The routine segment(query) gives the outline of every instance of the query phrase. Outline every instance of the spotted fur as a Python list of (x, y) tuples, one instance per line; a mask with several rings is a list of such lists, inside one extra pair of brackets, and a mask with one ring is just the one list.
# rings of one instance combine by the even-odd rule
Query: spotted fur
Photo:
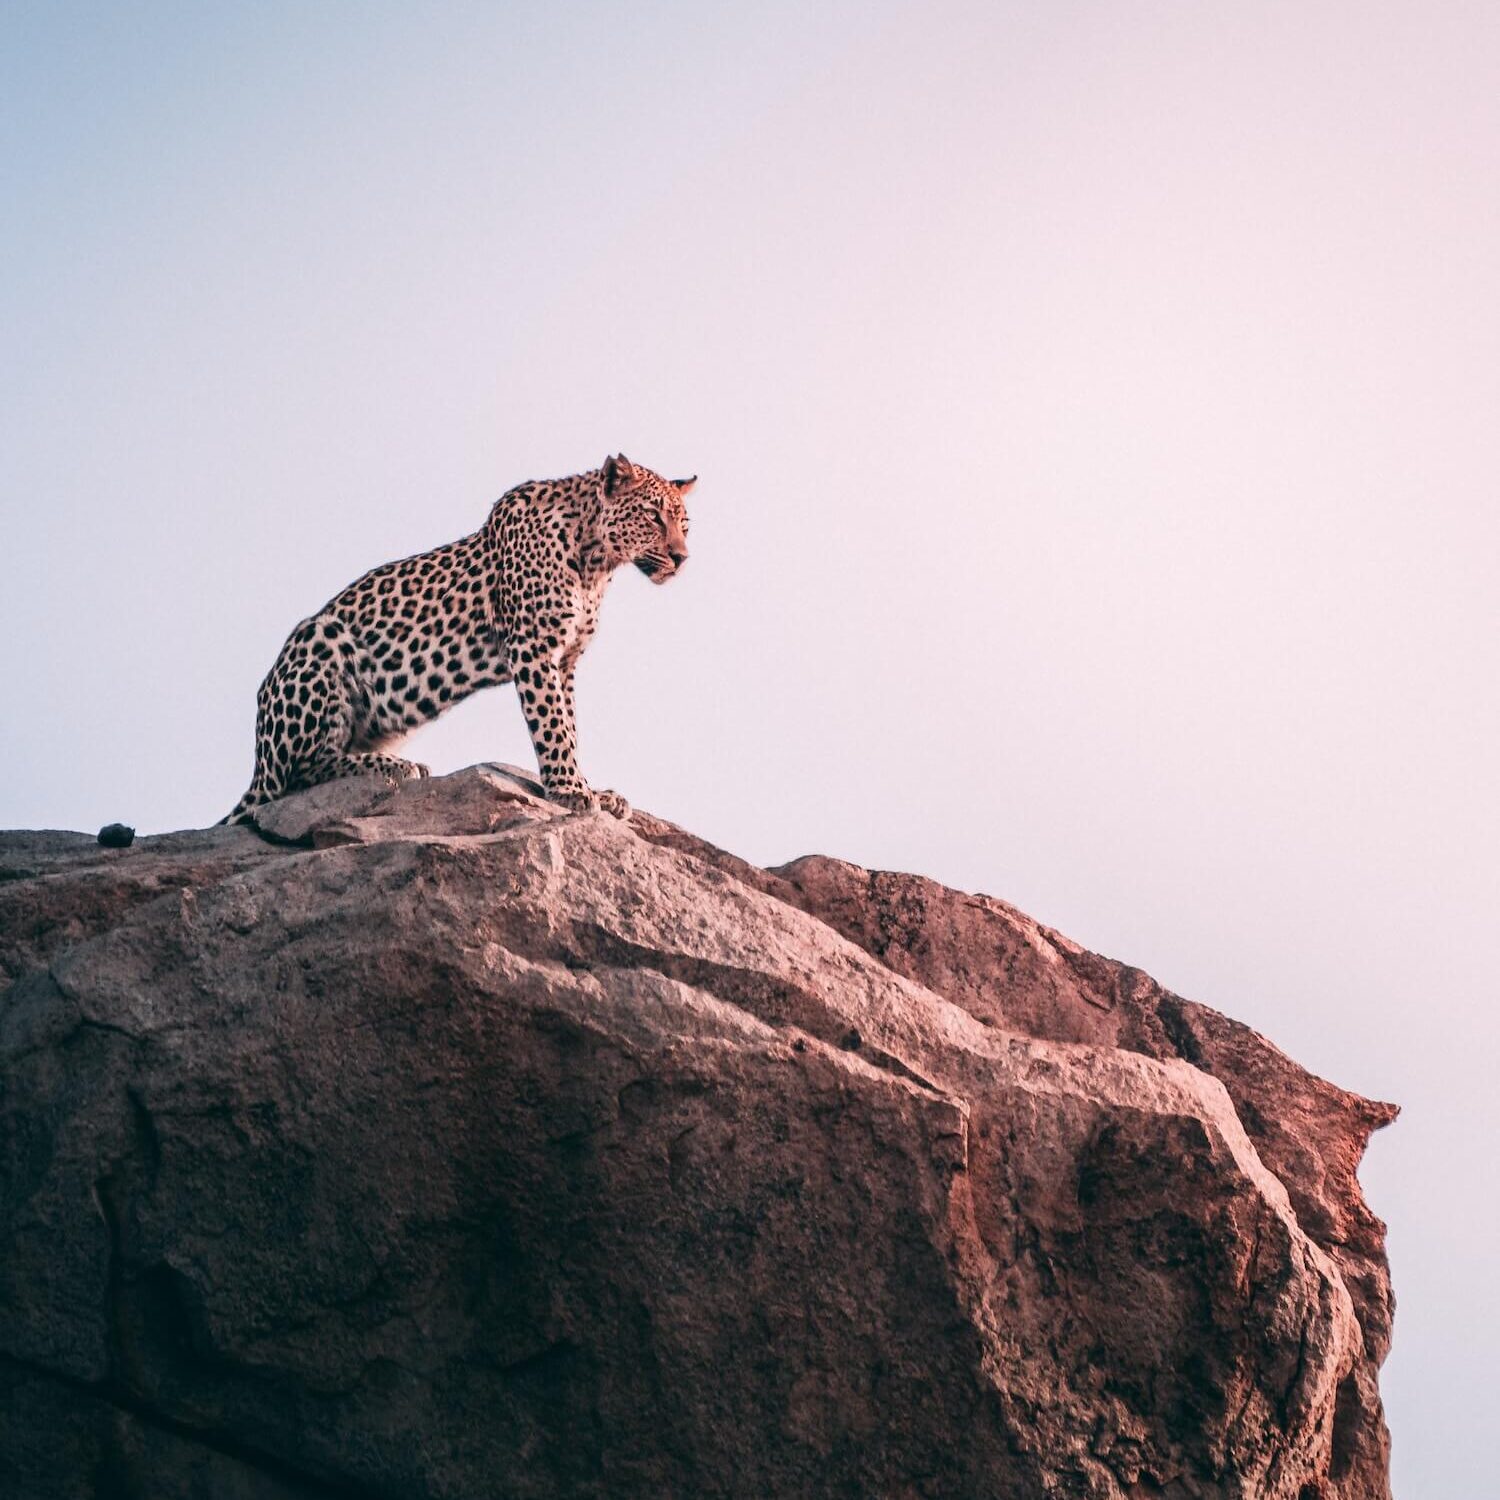
[(427, 768), (388, 753), (406, 734), (481, 688), (514, 681), (550, 798), (576, 811), (599, 808), (624, 818), (630, 807), (616, 792), (591, 790), (577, 767), (573, 684), (576, 663), (595, 632), (600, 603), (613, 570), (631, 562), (658, 585), (675, 575), (686, 559), (688, 522), (683, 501), (695, 480), (669, 481), (619, 455), (581, 476), (518, 485), (495, 503), (484, 526), (468, 537), (368, 572), (294, 629), (258, 691), (254, 777), (225, 823), (245, 822), (251, 808), (293, 791), (345, 776), (373, 773), (395, 780), (427, 776)]

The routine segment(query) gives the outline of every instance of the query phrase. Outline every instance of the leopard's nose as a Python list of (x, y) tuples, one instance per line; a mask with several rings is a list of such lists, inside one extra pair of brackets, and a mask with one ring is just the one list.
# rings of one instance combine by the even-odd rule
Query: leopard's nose
[(669, 547), (669, 553), (675, 569), (681, 567), (683, 563), (687, 560), (688, 552), (685, 546), (680, 548), (676, 547)]

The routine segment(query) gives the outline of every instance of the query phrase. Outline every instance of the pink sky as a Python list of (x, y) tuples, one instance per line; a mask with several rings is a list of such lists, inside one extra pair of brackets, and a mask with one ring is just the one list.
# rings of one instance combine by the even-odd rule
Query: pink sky
[[(1462, 1499), (1494, 1487), (1478, 1447), (1500, 1319), (1494, 1289), (1497, 834), (1497, 435), (1500, 400), (1500, 11), (1468, 4), (1144, 4), (734, 6), (504, 6), (8, 7), (0, 66), (4, 443), (6, 707), (0, 714), (0, 825), (187, 827), (221, 816), (249, 778), (254, 689), (291, 625), (367, 566), (468, 532), (511, 483), (594, 466), (613, 450), (671, 472), (698, 472), (691, 567), (668, 590), (621, 578), (580, 678), (581, 758), (594, 779), (758, 861), (821, 851), (987, 890), (1261, 1029), (1311, 1067), (1407, 1110), (1373, 1145), (1363, 1181), (1390, 1230), (1400, 1314), (1387, 1380), (1398, 1492)], [(410, 743), (436, 769), (531, 755), (513, 694), (484, 694)]]

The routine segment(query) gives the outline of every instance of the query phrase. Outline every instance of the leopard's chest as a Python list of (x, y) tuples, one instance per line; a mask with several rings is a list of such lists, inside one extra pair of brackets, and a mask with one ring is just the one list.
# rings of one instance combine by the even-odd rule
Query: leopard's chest
[(589, 644), (597, 630), (599, 611), (603, 592), (602, 588), (586, 588), (580, 591), (578, 603), (567, 628), (566, 643), (572, 655), (578, 654)]

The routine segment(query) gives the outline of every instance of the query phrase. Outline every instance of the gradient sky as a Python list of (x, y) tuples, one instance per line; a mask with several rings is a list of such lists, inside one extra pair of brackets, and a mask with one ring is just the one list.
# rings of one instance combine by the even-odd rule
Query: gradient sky
[[(615, 449), (669, 473), (696, 472), (692, 563), (668, 589), (621, 576), (579, 678), (582, 764), (594, 781), (763, 863), (818, 850), (992, 892), (1260, 1029), (1316, 1071), (1406, 1109), (1373, 1144), (1362, 1180), (1389, 1233), (1400, 1311), (1386, 1376), (1397, 1494), (1488, 1497), (1497, 1294), (1497, 992), (1500, 490), (1500, 13), (1492, 3), (605, 4), (30, 5), (0, 4), (1, 639), (0, 825), (172, 829), (220, 817), (250, 778), (254, 690), (291, 626), (368, 566), (469, 532), (512, 483), (593, 467)], [(481, 694), (410, 743), (437, 770), (532, 755), (512, 692)]]

